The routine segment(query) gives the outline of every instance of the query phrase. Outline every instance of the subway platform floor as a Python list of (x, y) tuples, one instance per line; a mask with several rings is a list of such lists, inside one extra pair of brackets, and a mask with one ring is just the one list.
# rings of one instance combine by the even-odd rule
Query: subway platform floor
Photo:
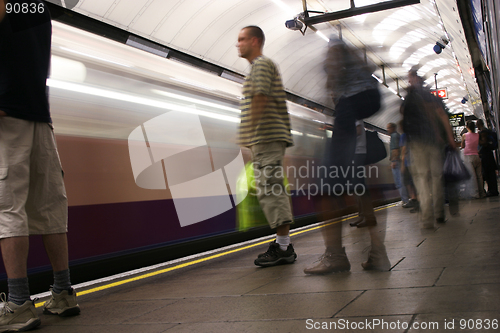
[[(325, 251), (321, 228), (292, 230), (292, 239), (298, 258), (294, 264), (265, 268), (256, 267), (253, 262), (257, 255), (266, 250), (269, 239), (259, 241), (260, 245), (248, 244), (208, 254), (200, 258), (178, 262), (96, 285), (78, 288), (81, 314), (74, 317), (62, 318), (40, 314), (42, 324), (36, 331), (47, 333), (119, 333), (139, 332), (143, 333), (214, 332), (308, 332), (312, 331), (349, 332), (492, 332), (500, 330), (500, 196), (483, 199), (460, 202), (460, 217), (447, 217), (446, 223), (437, 225), (434, 230), (420, 229), (416, 215), (398, 205), (387, 206), (376, 212), (380, 222), (386, 220), (386, 226), (379, 231), (385, 234), (385, 244), (392, 267), (388, 272), (364, 271), (360, 264), (367, 259), (370, 240), (367, 228), (360, 229), (349, 227), (349, 219), (343, 221), (343, 242), (351, 264), (351, 271), (318, 276), (305, 275), (302, 270), (313, 263)], [(37, 304), (42, 304), (45, 298), (41, 298)]]

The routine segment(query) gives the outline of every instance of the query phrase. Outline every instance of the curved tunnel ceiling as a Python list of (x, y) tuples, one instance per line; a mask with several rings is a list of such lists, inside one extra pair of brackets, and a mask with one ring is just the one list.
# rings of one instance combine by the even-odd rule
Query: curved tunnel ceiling
[[(235, 45), (240, 28), (249, 25), (258, 25), (264, 30), (266, 37), (264, 53), (278, 63), (281, 70), (286, 90), (322, 105), (332, 107), (325, 86), (326, 79), (322, 64), (326, 50), (326, 36), (338, 33), (338, 26), (341, 25), (343, 38), (359, 48), (366, 48), (368, 58), (380, 67), (375, 73), (378, 78), (383, 79), (382, 65), (384, 67), (387, 89), (383, 87), (387, 111), (368, 120), (374, 125), (384, 128), (387, 122), (397, 122), (400, 99), (395, 94), (399, 90), (402, 96), (407, 85), (407, 71), (414, 65), (420, 65), (419, 74), (426, 78), (426, 83), (434, 89), (437, 78), (439, 88), (447, 87), (448, 97), (445, 103), (452, 113), (463, 112), (467, 115), (483, 116), (482, 105), (478, 86), (475, 80), (473, 67), (455, 0), (422, 0), (417, 4), (315, 25), (320, 35), (308, 28), (304, 36), (299, 32), (286, 29), (284, 23), (303, 11), (303, 0), (80, 0), (73, 10), (172, 48), (245, 75), (249, 69), (249, 62), (238, 57)], [(307, 9), (324, 12), (344, 10), (350, 8), (350, 0), (307, 0)], [(433, 46), (444, 35), (451, 41), (439, 56), (433, 50)], [(382, 0), (356, 0), (355, 5), (359, 7), (382, 2)], [(460, 103), (465, 96), (469, 101), (465, 104)]]

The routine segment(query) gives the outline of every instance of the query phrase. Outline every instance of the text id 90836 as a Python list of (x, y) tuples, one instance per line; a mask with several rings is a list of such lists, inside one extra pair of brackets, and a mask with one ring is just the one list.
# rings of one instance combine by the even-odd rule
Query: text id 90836
[(7, 3), (6, 6), (6, 13), (9, 14), (13, 13), (14, 14), (37, 14), (42, 13), (45, 11), (45, 7), (44, 3)]

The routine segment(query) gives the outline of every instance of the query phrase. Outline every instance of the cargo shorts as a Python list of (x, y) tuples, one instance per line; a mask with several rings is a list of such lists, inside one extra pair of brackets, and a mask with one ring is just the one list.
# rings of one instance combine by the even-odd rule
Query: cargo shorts
[(257, 144), (250, 147), (252, 156), (256, 185), (257, 198), (270, 227), (274, 229), (283, 224), (290, 224), (293, 220), (290, 197), (284, 185), (284, 177), (283, 160), (286, 147), (286, 143), (281, 141)]
[(68, 206), (61, 164), (57, 150), (52, 125), (48, 123), (28, 121), (7, 116), (0, 118), (0, 239), (6, 238), (39, 234), (54, 234), (67, 232), (67, 226)]

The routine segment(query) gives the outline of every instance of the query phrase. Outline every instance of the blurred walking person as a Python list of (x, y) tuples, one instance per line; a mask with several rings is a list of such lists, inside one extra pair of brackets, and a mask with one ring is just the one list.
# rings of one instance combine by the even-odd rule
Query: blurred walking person
[(476, 127), (474, 121), (468, 120), (466, 126), (468, 132), (462, 135), (461, 148), (463, 149), (465, 162), (471, 172), (473, 176), (470, 182), (471, 187), (469, 189), (469, 196), (476, 199), (480, 198), (485, 197), (483, 180), (482, 173), (482, 169), (481, 160), (479, 156), (478, 148), (479, 142), (479, 133), (476, 133)]
[(487, 190), (486, 196), (499, 196), (498, 187), (496, 173), (497, 168), (497, 164), (495, 160), (493, 152), (498, 148), (498, 138), (495, 132), (485, 127), (482, 119), (478, 119), (476, 123), (479, 133), (480, 137), (479, 141), (480, 147), (478, 151), (481, 160), (482, 168), (483, 179), (487, 184), (488, 192)]
[[(380, 109), (381, 99), (378, 87), (378, 83), (371, 75), (375, 67), (370, 66), (358, 55), (356, 51), (340, 39), (335, 36), (330, 38), (324, 67), (327, 75), (327, 88), (335, 105), (335, 116), (332, 140), (326, 145), (325, 162), (327, 166), (346, 171), (354, 166), (357, 140), (356, 121), (366, 118), (374, 114)], [(328, 225), (322, 229), (325, 246), (325, 251), (318, 261), (303, 271), (307, 274), (324, 274), (334, 272), (349, 271), (351, 266), (342, 243), (342, 225), (340, 221), (335, 222), (325, 221)], [(378, 220), (370, 214), (356, 224), (357, 228), (368, 227), (371, 237), (371, 249), (366, 262), (362, 263), (363, 269), (388, 270), (390, 265), (384, 244), (385, 234), (385, 220)], [(364, 184), (362, 177), (354, 177), (347, 175), (335, 179), (330, 178), (326, 180), (332, 188), (341, 188), (344, 198), (348, 191), (354, 188), (359, 184)], [(325, 212), (330, 211), (335, 193), (333, 189), (331, 194), (322, 196), (320, 204), (320, 211)], [(326, 220), (326, 214), (321, 217)]]
[(403, 183), (401, 172), (401, 158), (400, 139), (400, 135), (397, 131), (397, 125), (394, 123), (389, 123), (386, 128), (390, 137), (390, 165), (396, 189), (399, 191), (403, 206), (408, 203), (409, 199), (407, 190)]
[(421, 228), (434, 228), (434, 222), (445, 223), (443, 167), (445, 145), (449, 145), (451, 150), (456, 148), (450, 123), (441, 100), (429, 92), (431, 91), (423, 86), (423, 80), (417, 73), (418, 68), (412, 67), (408, 74), (409, 84), (408, 93), (402, 105), (404, 131), (408, 136), (408, 143), (411, 153), (412, 176), (417, 190), (419, 201)]
[(411, 153), (408, 147), (407, 136), (404, 132), (402, 128), (402, 122), (400, 122), (399, 126), (401, 129), (400, 142), (399, 142), (401, 157), (401, 174), (403, 186), (406, 188), (409, 198), (407, 203), (403, 204), (402, 208), (411, 208), (410, 212), (418, 212), (418, 205), (417, 194), (411, 173), (410, 160)]

